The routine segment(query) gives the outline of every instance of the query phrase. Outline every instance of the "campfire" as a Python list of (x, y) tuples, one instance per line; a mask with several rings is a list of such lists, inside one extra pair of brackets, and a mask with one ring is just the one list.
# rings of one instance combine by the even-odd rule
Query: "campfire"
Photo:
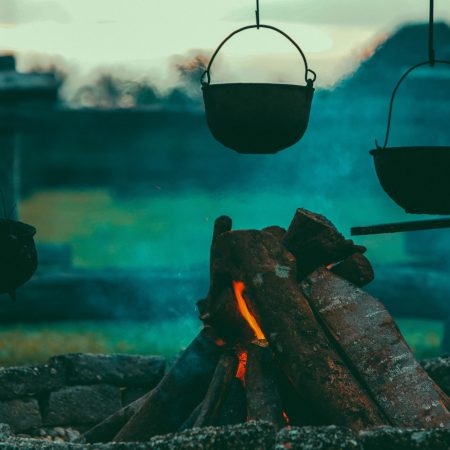
[(207, 297), (197, 303), (204, 328), (152, 391), (103, 421), (85, 434), (87, 442), (130, 441), (145, 441), (153, 436), (196, 427), (235, 424), (251, 420), (265, 420), (280, 428), (290, 425), (302, 426), (335, 424), (359, 430), (381, 425), (426, 428), (450, 426), (449, 399), (419, 365), (390, 315), (380, 302), (360, 289), (374, 279), (372, 267), (364, 254), (366, 249), (343, 237), (326, 217), (299, 208), (287, 230), (277, 226), (256, 230), (232, 230), (232, 220), (224, 215), (215, 221), (211, 250), (210, 287)]

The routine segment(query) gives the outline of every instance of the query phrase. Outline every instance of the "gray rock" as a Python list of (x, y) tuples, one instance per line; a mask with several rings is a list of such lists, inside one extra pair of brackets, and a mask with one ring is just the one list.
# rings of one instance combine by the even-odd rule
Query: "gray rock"
[(149, 442), (141, 443), (131, 443), (85, 444), (60, 443), (34, 439), (22, 439), (12, 438), (5, 442), (0, 444), (0, 450), (20, 450), (24, 449), (29, 450), (136, 450), (253, 450), (272, 450), (275, 440), (275, 430), (271, 424), (263, 422), (249, 422), (244, 424), (224, 427), (210, 427), (193, 429), (180, 433), (154, 437)]
[(19, 432), (29, 430), (35, 427), (38, 427), (42, 425), (42, 420), (39, 408), (39, 405), (36, 399), (14, 399), (0, 402), (0, 422), (8, 424), (14, 432)]
[(190, 450), (211, 450), (215, 449), (228, 450), (246, 449), (265, 450), (273, 449), (275, 438), (275, 430), (272, 424), (265, 422), (259, 422), (251, 421), (246, 423), (231, 426), (217, 427), (194, 428), (180, 433), (170, 434), (163, 436), (157, 436), (149, 440), (151, 450), (173, 450), (177, 449)]
[(100, 355), (75, 353), (52, 357), (49, 361), (50, 364), (61, 364), (67, 369), (67, 379), (70, 384), (87, 384), (106, 383), (128, 387), (144, 387), (151, 390), (160, 380), (164, 374), (166, 362), (164, 357), (157, 356), (150, 356), (128, 355), (117, 354), (113, 355)]
[(81, 439), (81, 435), (79, 431), (72, 428), (67, 428), (65, 431), (66, 436), (66, 440), (69, 442), (76, 442), (80, 440)]
[(432, 450), (446, 450), (450, 448), (450, 429), (436, 429), (422, 430), (404, 429), (389, 427), (380, 427), (375, 429), (360, 432), (359, 437), (364, 449), (365, 450)]
[(109, 385), (101, 384), (92, 386), (72, 386), (63, 388), (50, 394), (47, 407), (45, 408), (44, 421), (45, 425), (64, 425), (95, 424), (112, 414), (121, 408), (121, 398), (120, 389)]
[(4, 368), (0, 369), (0, 399), (10, 399), (29, 396), (35, 396), (62, 387), (65, 383), (65, 376), (63, 368), (58, 363), (51, 366), (49, 365), (30, 367), (22, 367)]
[(80, 450), (84, 447), (71, 447), (69, 443), (69, 445), (62, 443), (56, 443), (42, 439), (12, 438), (4, 442), (0, 442), (0, 450), (76, 450)]
[(362, 450), (362, 446), (358, 441), (357, 436), (349, 429), (336, 426), (316, 427), (309, 426), (305, 427), (290, 427), (282, 429), (277, 435), (276, 439), (275, 450), (285, 450), (287, 449), (294, 450)]
[(12, 437), (12, 432), (11, 428), (8, 424), (4, 423), (0, 423), (0, 441), (2, 441), (8, 438)]
[(450, 395), (450, 355), (446, 355), (448, 356), (444, 356), (425, 360), (421, 362), (423, 368), (427, 371), (430, 376), (442, 389), (447, 395)]

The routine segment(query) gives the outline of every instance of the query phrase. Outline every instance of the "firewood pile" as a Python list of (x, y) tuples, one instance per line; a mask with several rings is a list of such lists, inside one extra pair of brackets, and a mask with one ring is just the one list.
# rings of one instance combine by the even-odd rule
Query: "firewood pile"
[(326, 217), (299, 208), (287, 230), (277, 226), (256, 230), (232, 230), (232, 220), (224, 215), (216, 220), (211, 247), (210, 288), (206, 298), (197, 303), (204, 328), (177, 360), (156, 388), (143, 397), (103, 421), (85, 434), (86, 442), (145, 441), (154, 436), (197, 427), (235, 424), (252, 420), (265, 420), (279, 429), (285, 426), (340, 425), (357, 431), (381, 425), (421, 428), (450, 427), (449, 398), (430, 378), (417, 362), (391, 316), (380, 302), (361, 289), (375, 277), (370, 263), (364, 255), (366, 249), (343, 237)]

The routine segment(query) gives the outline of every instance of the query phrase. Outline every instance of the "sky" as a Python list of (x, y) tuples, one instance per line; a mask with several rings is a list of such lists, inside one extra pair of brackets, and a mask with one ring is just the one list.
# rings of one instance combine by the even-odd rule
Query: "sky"
[[(19, 69), (26, 70), (35, 65), (53, 61), (82, 77), (99, 70), (120, 70), (134, 76), (149, 77), (162, 87), (178, 82), (171, 68), (179, 58), (188, 58), (198, 53), (209, 55), (225, 36), (235, 29), (254, 22), (255, 0), (0, 0), (0, 52), (15, 52), (18, 56)], [(364, 55), (371, 54), (369, 50), (403, 22), (428, 20), (428, 0), (260, 0), (261, 22), (279, 27), (292, 36), (305, 52), (311, 67), (317, 72), (319, 85), (331, 85), (353, 68)], [(215, 81), (270, 81), (274, 79), (289, 82), (302, 80), (302, 64), (290, 43), (275, 33), (264, 30), (252, 30), (238, 35), (227, 45), (214, 74)], [(450, 20), (450, 1), (436, 0), (436, 18), (442, 20)]]

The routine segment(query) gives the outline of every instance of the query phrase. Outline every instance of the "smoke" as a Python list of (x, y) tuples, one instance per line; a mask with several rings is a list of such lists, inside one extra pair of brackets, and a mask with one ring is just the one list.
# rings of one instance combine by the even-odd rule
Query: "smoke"
[(81, 67), (71, 64), (62, 57), (45, 55), (36, 53), (23, 55), (19, 58), (19, 67), (21, 71), (31, 73), (53, 73), (61, 83), (60, 96), (62, 102), (70, 107), (81, 108), (150, 108), (165, 107), (171, 109), (196, 109), (201, 107), (200, 88), (200, 78), (207, 65), (209, 56), (206, 52), (199, 50), (190, 50), (187, 54), (174, 56), (168, 61), (167, 74), (163, 81), (156, 76), (141, 75), (145, 70), (140, 71), (121, 66), (109, 67), (102, 67), (92, 71), (84, 73)]
[(192, 96), (198, 95), (198, 84), (199, 86), (201, 76), (206, 69), (209, 61), (210, 55), (208, 55), (202, 50), (190, 50), (187, 55), (176, 55), (171, 58), (171, 66), (176, 72), (181, 85), (185, 87)]

